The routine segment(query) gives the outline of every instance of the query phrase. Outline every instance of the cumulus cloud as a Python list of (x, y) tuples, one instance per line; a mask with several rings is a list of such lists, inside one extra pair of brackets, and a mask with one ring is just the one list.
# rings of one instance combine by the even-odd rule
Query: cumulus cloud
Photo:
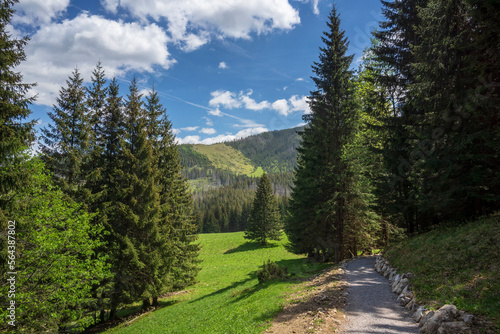
[(213, 128), (203, 128), (198, 132), (202, 133), (211, 135), (209, 134), (215, 134), (217, 131)]
[(220, 61), (218, 68), (221, 69), (228, 69), (228, 65), (223, 61), (221, 63)]
[(298, 11), (290, 5), (289, 0), (213, 0), (209, 1), (203, 0), (174, 0), (168, 1), (146, 0), (141, 1), (131, 0), (100, 0), (104, 7), (115, 14), (119, 6), (145, 22), (152, 19), (157, 22), (165, 19), (168, 23), (168, 30), (173, 41), (178, 43), (187, 50), (195, 49), (209, 41), (211, 36), (217, 37), (250, 38), (251, 33), (264, 34), (276, 29), (283, 30), (289, 30), (301, 22)]
[(239, 131), (235, 134), (218, 135), (214, 137), (206, 138), (202, 140), (200, 136), (187, 136), (183, 138), (178, 138), (178, 143), (183, 144), (202, 144), (209, 145), (211, 144), (225, 142), (243, 138), (253, 135), (259, 134), (260, 133), (270, 131), (264, 127), (256, 127), (254, 128), (250, 128)]
[(294, 95), (287, 100), (283, 99), (278, 100), (273, 103), (272, 108), (282, 115), (287, 116), (292, 113), (299, 111), (303, 112), (305, 114), (310, 114), (311, 112), (306, 96), (299, 97), (298, 95)]
[(216, 90), (218, 91), (211, 92), (212, 99), (209, 101), (209, 105), (213, 107), (218, 107), (222, 106), (228, 109), (230, 109), (237, 108), (241, 106), (241, 102), (238, 99), (236, 94), (232, 92), (223, 90)]
[(51, 23), (41, 27), (32, 37), (26, 48), (27, 60), (20, 65), (19, 69), (23, 74), (26, 82), (38, 82), (35, 90), (39, 95), (37, 104), (53, 105), (58, 90), (76, 66), (86, 80), (90, 80), (90, 74), (99, 59), (103, 59), (102, 65), (108, 75), (119, 75), (130, 70), (142, 72), (153, 72), (156, 65), (168, 69), (175, 61), (171, 59), (166, 46), (168, 38), (164, 31), (155, 24), (143, 25), (135, 22), (129, 23), (118, 21), (109, 20), (99, 16), (83, 13), (71, 20), (65, 20), (60, 23)]
[(205, 124), (210, 127), (214, 125), (213, 121), (209, 118), (204, 116), (201, 118), (205, 120)]
[(241, 92), (237, 93), (224, 90), (218, 90), (211, 93), (212, 98), (209, 102), (209, 105), (217, 108), (217, 113), (212, 113), (210, 114), (219, 116), (223, 114), (218, 108), (223, 107), (227, 109), (244, 108), (248, 110), (260, 111), (261, 110), (275, 110), (280, 114), (286, 116), (297, 111), (301, 111), (306, 114), (311, 113), (306, 96), (302, 96), (294, 95), (288, 99), (280, 99), (273, 102), (266, 101), (266, 100), (259, 102), (252, 98), (253, 91), (251, 89), (246, 93)]
[(22, 0), (14, 5), (15, 13), (12, 20), (13, 24), (25, 24), (33, 26), (37, 26), (49, 23), (56, 17), (63, 13), (67, 8), (69, 6), (70, 0), (46, 0), (42, 1), (38, 0)]

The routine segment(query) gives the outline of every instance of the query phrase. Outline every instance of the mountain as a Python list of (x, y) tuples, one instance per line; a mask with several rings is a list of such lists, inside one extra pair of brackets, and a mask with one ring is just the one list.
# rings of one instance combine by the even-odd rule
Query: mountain
[(187, 178), (193, 192), (195, 222), (200, 233), (229, 232), (245, 230), (257, 186), (258, 177), (267, 172), (271, 180), (275, 194), (279, 196), (280, 208), (284, 216), (286, 211), (287, 197), (291, 191), (297, 157), (296, 149), (301, 141), (298, 132), (304, 128), (296, 128), (263, 133), (235, 141), (210, 145), (192, 144), (183, 144), (178, 147), (184, 174)]
[[(299, 146), (300, 138), (297, 132), (304, 128), (298, 126), (297, 128), (267, 132), (237, 140), (231, 142), (221, 143), (211, 145), (193, 144), (184, 144), (179, 146), (179, 150), (182, 164), (187, 170), (194, 168), (215, 169), (229, 172), (235, 175), (260, 176), (264, 171), (269, 174), (283, 172), (293, 172), (296, 166), (297, 153), (295, 149)], [(193, 178), (188, 175), (189, 180)]]

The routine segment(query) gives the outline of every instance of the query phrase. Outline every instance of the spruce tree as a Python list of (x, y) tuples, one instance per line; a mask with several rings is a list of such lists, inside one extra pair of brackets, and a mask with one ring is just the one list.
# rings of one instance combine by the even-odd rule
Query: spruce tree
[(66, 82), (66, 87), (61, 88), (57, 100), (57, 104), (53, 106), (54, 111), (48, 113), (53, 123), (42, 129), (41, 143), (40, 144), (43, 155), (43, 159), (46, 165), (53, 174), (56, 184), (66, 193), (79, 202), (82, 200), (82, 196), (81, 191), (85, 183), (84, 174), (84, 167), (88, 158), (90, 134), (89, 120), (87, 116), (86, 95), (83, 79), (80, 74), (77, 68), (72, 74)]
[(13, 159), (15, 155), (28, 147), (34, 139), (33, 127), (36, 121), (26, 121), (26, 119), (31, 113), (29, 106), (34, 100), (34, 97), (28, 97), (28, 92), (35, 84), (23, 83), (22, 74), (13, 69), (26, 59), (24, 48), (28, 41), (28, 37), (20, 39), (13, 38), (7, 29), (14, 12), (13, 5), (19, 1), (12, 0), (2, 0), (0, 3), (0, 192), (4, 193), (11, 189), (14, 189), (20, 186), (19, 182), (23, 179), (22, 175), (19, 175), (13, 167)]
[(411, 46), (419, 45), (421, 40), (416, 31), (416, 27), (420, 24), (418, 13), (418, 7), (425, 7), (428, 0), (408, 0), (406, 1), (382, 1), (383, 8), (382, 12), (387, 20), (380, 23), (380, 30), (373, 32), (377, 42), (372, 49), (378, 61), (384, 64), (383, 69), (378, 75), (377, 81), (386, 91), (391, 102), (392, 114), (388, 117), (384, 116), (381, 118), (387, 130), (382, 152), (387, 176), (386, 181), (380, 185), (379, 193), (383, 195), (381, 199), (390, 210), (390, 215), (394, 217), (402, 216), (399, 220), (409, 233), (413, 233), (419, 228), (418, 217), (418, 200), (419, 184), (418, 175), (413, 164), (414, 160), (412, 154), (416, 138), (415, 130), (416, 122), (415, 118), (419, 112), (412, 104), (408, 93), (411, 85), (415, 82), (415, 71), (412, 65), (415, 61)]
[(247, 239), (258, 241), (263, 246), (267, 245), (267, 240), (280, 240), (282, 234), (281, 217), (277, 200), (273, 190), (271, 181), (265, 172), (260, 179), (250, 215), (244, 237)]
[[(419, 13), (422, 22), (417, 31), (423, 43), (413, 48), (416, 60), (415, 65), (417, 80), (410, 93), (414, 96), (414, 103), (421, 111), (419, 130), (419, 172), (422, 176), (421, 196), (420, 205), (427, 217), (432, 217), (434, 222), (466, 219), (492, 211), (498, 205), (500, 197), (497, 167), (499, 163), (498, 156), (499, 139), (498, 132), (498, 98), (495, 93), (496, 86), (492, 84), (493, 76), (499, 77), (499, 69), (498, 43), (484, 36), (492, 36), (500, 30), (492, 22), (496, 12), (492, 3), (475, 2), (473, 6), (464, 0), (445, 2), (431, 0), (427, 7), (421, 9)], [(493, 10), (488, 14), (488, 9)]]
[(160, 234), (158, 224), (158, 194), (156, 182), (157, 170), (153, 156), (153, 148), (147, 137), (146, 118), (135, 78), (129, 88), (130, 92), (125, 103), (125, 109), (126, 117), (124, 127), (124, 137), (120, 138), (121, 162), (115, 176), (119, 182), (116, 191), (116, 203), (113, 208), (113, 220), (108, 223), (111, 229), (111, 233), (116, 242), (113, 251), (114, 289), (112, 297), (112, 304), (111, 317), (116, 317), (116, 309), (120, 303), (134, 301), (138, 299), (145, 301), (152, 296), (150, 287), (155, 285), (155, 273), (158, 269), (158, 258), (155, 249), (160, 241)]
[[(350, 68), (353, 56), (346, 55), (348, 44), (345, 34), (340, 27), (340, 20), (334, 7), (328, 18), (327, 23), (329, 30), (325, 31), (322, 39), (324, 46), (320, 48), (319, 62), (313, 64), (314, 81), (318, 90), (311, 92), (310, 100), (311, 114), (303, 117), (308, 123), (301, 135), (302, 141), (298, 150), (299, 154), (297, 171), (290, 203), (290, 216), (286, 224), (286, 229), (290, 242), (290, 250), (296, 253), (305, 253), (321, 261), (339, 261), (348, 256), (346, 230), (363, 215), (355, 207), (360, 195), (365, 190), (355, 188), (361, 186), (355, 181), (356, 165), (352, 159), (351, 146), (355, 144), (359, 118), (358, 109), (354, 92), (352, 72)], [(367, 206), (363, 204), (361, 210), (367, 210)]]
[(153, 288), (151, 293), (154, 307), (158, 306), (158, 298), (161, 294), (179, 289), (194, 283), (196, 275), (199, 270), (197, 257), (199, 250), (199, 246), (192, 243), (196, 240), (196, 227), (193, 223), (192, 208), (192, 198), (187, 181), (182, 175), (182, 168), (171, 124), (166, 115), (166, 111), (161, 104), (157, 91), (153, 88), (146, 98), (145, 110), (147, 115), (148, 135), (152, 143), (158, 171), (157, 183), (159, 198), (159, 210), (158, 225), (160, 236), (160, 243), (156, 249), (160, 263), (156, 275), (157, 283)]

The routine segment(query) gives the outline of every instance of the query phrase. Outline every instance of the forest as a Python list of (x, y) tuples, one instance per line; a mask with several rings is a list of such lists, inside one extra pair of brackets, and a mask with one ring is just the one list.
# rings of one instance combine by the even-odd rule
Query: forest
[[(117, 318), (119, 309), (133, 302), (142, 302), (143, 308), (156, 307), (161, 296), (194, 284), (200, 267), (197, 233), (248, 231), (249, 221), (255, 225), (257, 178), (215, 168), (209, 159), (188, 146), (177, 146), (171, 123), (154, 86), (145, 97), (140, 94), (136, 79), (130, 83), (127, 96), (121, 96), (116, 78), (108, 79), (99, 61), (87, 87), (77, 68), (70, 74), (49, 115), (52, 121), (36, 139), (30, 108), (35, 98), (27, 93), (35, 83), (24, 83), (22, 74), (14, 68), (26, 58), (24, 49), (29, 39), (12, 37), (5, 31), (13, 14), (12, 3), (3, 1), (0, 10), (0, 101), (0, 201), (1, 239), (2, 280), (0, 303), (13, 305), (10, 295), (15, 292), (15, 326), (28, 333), (82, 330), (94, 324)], [(263, 170), (276, 197), (280, 219), (273, 220), (288, 236), (287, 250), (319, 262), (338, 262), (374, 248), (382, 248), (399, 236), (419, 234), (440, 225), (455, 224), (497, 212), (500, 205), (500, 93), (500, 27), (500, 4), (493, 0), (412, 0), (404, 1), (381, 1), (384, 20), (374, 32), (371, 47), (365, 50), (358, 69), (348, 53), (349, 42), (341, 28), (340, 16), (333, 5), (322, 40), (318, 60), (311, 65), (316, 89), (310, 92), (309, 103), (312, 113), (302, 116), (307, 126), (226, 143)], [(210, 179), (211, 187), (196, 189), (187, 179)], [(296, 141), (281, 140), (295, 131), (300, 131)], [(5, 283), (15, 273), (16, 289)], [(36, 142), (41, 153), (30, 154)], [(2, 308), (2, 317), (7, 318), (10, 311)]]

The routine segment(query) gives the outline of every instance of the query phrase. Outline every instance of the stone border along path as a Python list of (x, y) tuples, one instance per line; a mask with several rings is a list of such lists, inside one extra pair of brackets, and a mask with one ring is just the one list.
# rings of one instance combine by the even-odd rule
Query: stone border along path
[(413, 320), (419, 323), (420, 333), (425, 334), (470, 334), (472, 331), (470, 327), (474, 324), (475, 318), (474, 316), (463, 311), (458, 311), (456, 306), (447, 304), (435, 311), (428, 311), (425, 307), (417, 305), (415, 296), (409, 284), (409, 279), (414, 275), (410, 273), (399, 274), (395, 269), (391, 267), (389, 261), (385, 259), (381, 256), (377, 256), (374, 267), (377, 272), (389, 279), (391, 290), (398, 295), (397, 302), (413, 314)]
[(347, 291), (349, 294), (345, 312), (348, 317), (346, 324), (341, 329), (341, 333), (348, 334), (378, 334), (387, 333), (402, 334), (419, 333), (418, 327), (412, 319), (407, 311), (397, 303), (397, 296), (393, 294), (387, 280), (374, 270), (375, 256), (359, 257), (348, 262), (345, 269), (346, 273), (345, 279), (349, 285)]

